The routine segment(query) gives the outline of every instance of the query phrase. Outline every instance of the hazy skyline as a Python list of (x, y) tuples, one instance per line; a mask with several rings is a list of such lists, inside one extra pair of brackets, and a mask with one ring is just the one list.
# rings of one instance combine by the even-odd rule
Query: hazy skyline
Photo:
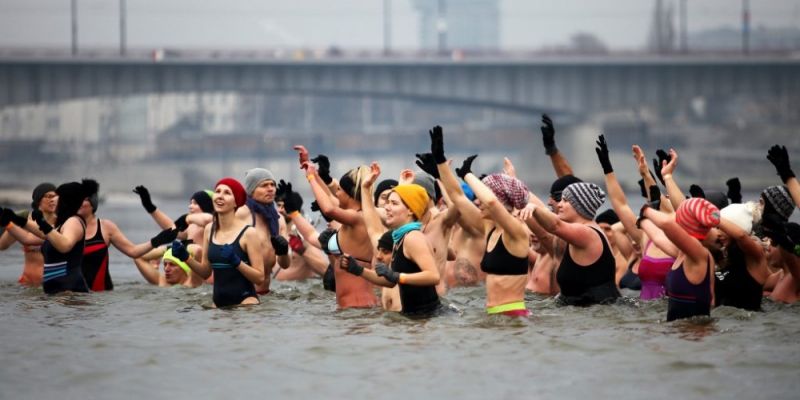
[[(383, 47), (383, 0), (297, 0), (290, 2), (270, 0), (127, 0), (127, 44), (129, 48), (236, 48), (259, 49), (282, 47), (324, 48), (332, 46), (354, 49), (379, 49)], [(609, 0), (601, 2), (588, 2), (581, 0), (563, 0), (558, 2), (523, 0), (500, 0), (500, 42), (503, 49), (532, 49), (567, 44), (571, 36), (579, 32), (593, 33), (614, 50), (638, 49), (644, 47), (653, 12), (654, 0)], [(0, 0), (0, 47), (61, 47), (68, 49), (70, 45), (70, 0)], [(119, 43), (119, 2), (111, 0), (79, 0), (79, 48), (116, 47)], [(688, 2), (688, 31), (692, 32), (721, 27), (741, 28), (741, 0), (698, 0)], [(800, 2), (793, 0), (751, 1), (751, 28), (755, 30), (762, 26), (774, 28), (800, 28)], [(410, 0), (392, 0), (392, 48), (399, 50), (415, 50), (419, 48), (418, 15)], [(663, 0), (677, 7), (677, 0)]]

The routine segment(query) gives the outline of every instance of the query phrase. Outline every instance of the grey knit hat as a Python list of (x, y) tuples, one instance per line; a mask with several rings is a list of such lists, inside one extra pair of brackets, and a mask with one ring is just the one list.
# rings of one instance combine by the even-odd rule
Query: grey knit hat
[(275, 181), (273, 174), (269, 170), (261, 168), (254, 168), (247, 171), (245, 175), (245, 187), (247, 195), (251, 196), (253, 192), (263, 180), (270, 180)]
[(562, 198), (571, 204), (580, 215), (588, 219), (594, 219), (597, 210), (604, 202), (606, 195), (600, 187), (593, 183), (581, 182), (576, 183), (572, 183), (563, 190)]

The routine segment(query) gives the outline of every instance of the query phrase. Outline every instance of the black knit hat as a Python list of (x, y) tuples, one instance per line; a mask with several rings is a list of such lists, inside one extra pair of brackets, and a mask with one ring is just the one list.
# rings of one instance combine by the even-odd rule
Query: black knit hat
[(395, 187), (398, 185), (398, 181), (391, 179), (387, 179), (378, 183), (375, 190), (374, 195), (374, 202), (375, 206), (377, 206), (380, 195), (382, 192)]
[(392, 230), (389, 230), (380, 237), (378, 241), (377, 248), (383, 250), (392, 251), (393, 245)]
[(572, 175), (565, 175), (555, 180), (551, 186), (550, 192), (550, 196), (556, 201), (560, 201), (563, 190), (568, 186), (573, 183), (583, 182), (582, 180)]
[(613, 209), (609, 209), (599, 214), (595, 218), (595, 222), (599, 224), (602, 223), (606, 223), (612, 225), (620, 221), (618, 216)]
[(89, 191), (82, 183), (76, 182), (69, 182), (61, 185), (55, 190), (59, 197), (56, 212), (57, 216), (56, 227), (61, 226), (69, 218), (77, 214), (84, 200), (90, 195)]
[(765, 199), (765, 203), (786, 220), (790, 218), (793, 212), (795, 205), (790, 195), (784, 186), (770, 186), (761, 193), (763, 198)]
[(32, 193), (32, 198), (31, 209), (37, 209), (43, 197), (49, 192), (56, 190), (56, 186), (51, 183), (46, 182), (40, 184), (36, 186)]

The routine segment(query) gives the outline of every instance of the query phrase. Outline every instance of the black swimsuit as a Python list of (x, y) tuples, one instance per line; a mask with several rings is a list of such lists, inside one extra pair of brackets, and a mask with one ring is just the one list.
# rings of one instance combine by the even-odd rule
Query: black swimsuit
[(567, 305), (586, 306), (601, 303), (608, 303), (621, 296), (615, 284), (616, 262), (608, 243), (602, 232), (592, 228), (600, 237), (603, 245), (602, 255), (593, 263), (587, 266), (582, 266), (576, 263), (572, 258), (569, 251), (570, 246), (568, 243), (557, 273), (557, 281), (561, 290), (559, 301)]
[(763, 285), (760, 284), (752, 277), (747, 268), (745, 256), (735, 243), (728, 247), (727, 259), (729, 264), (725, 270), (718, 272), (715, 277), (715, 301), (717, 306), (723, 305), (745, 309), (746, 310), (757, 311), (761, 310), (761, 303), (763, 295)]
[[(399, 293), (402, 306), (402, 313), (406, 315), (426, 315), (434, 312), (441, 306), (435, 285), (429, 286), (419, 286), (403, 284), (398, 284), (399, 288)], [(403, 252), (404, 238), (394, 246), (392, 264), (392, 270), (399, 273), (406, 273), (406, 274), (422, 272), (418, 265), (404, 256)]]
[[(222, 307), (241, 304), (243, 300), (249, 297), (254, 297), (258, 298), (254, 285), (234, 266), (230, 265), (220, 254), (223, 244), (216, 244), (210, 238), (208, 246), (208, 259), (213, 269), (214, 278), (213, 291), (213, 298), (214, 304), (218, 307)], [(236, 253), (244, 263), (251, 264), (248, 256), (242, 249), (239, 243), (241, 238), (248, 227), (245, 227), (234, 240), (231, 244), (233, 246)], [(213, 226), (209, 237), (213, 238), (215, 232)]]
[[(82, 292), (88, 292), (89, 289), (82, 273), (82, 264), (84, 244), (84, 240), (80, 239), (67, 253), (61, 253), (51, 244), (49, 240), (45, 240), (41, 248), (44, 260), (44, 268), (42, 286), (45, 293), (49, 294), (53, 294), (65, 291)], [(81, 239), (85, 234), (85, 222), (81, 219), (84, 230)], [(57, 231), (61, 232), (61, 226)]]
[[(495, 246), (492, 250), (485, 253), (480, 265), (482, 271), (488, 274), (499, 275), (527, 275), (529, 266), (527, 257), (518, 257), (509, 253), (503, 242), (503, 235), (501, 234)], [(487, 237), (487, 247), (492, 234), (495, 229), (492, 229)]]
[(82, 272), (91, 290), (96, 291), (113, 290), (113, 285), (108, 268), (109, 264), (109, 258), (108, 247), (103, 238), (100, 219), (97, 219), (97, 232), (92, 238), (85, 241), (85, 246), (83, 252)]

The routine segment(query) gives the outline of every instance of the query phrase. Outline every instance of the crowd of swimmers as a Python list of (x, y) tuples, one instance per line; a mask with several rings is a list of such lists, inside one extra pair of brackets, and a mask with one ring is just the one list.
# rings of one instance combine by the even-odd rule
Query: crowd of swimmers
[[(216, 307), (247, 305), (268, 301), (271, 280), (300, 280), (321, 277), (324, 288), (334, 292), (338, 308), (378, 307), (410, 316), (431, 317), (449, 309), (441, 299), (452, 287), (484, 286), (486, 313), (520, 317), (531, 315), (525, 301), (526, 291), (554, 297), (558, 305), (587, 306), (615, 303), (622, 288), (638, 292), (642, 301), (667, 299), (667, 321), (710, 314), (712, 307), (725, 305), (758, 312), (766, 295), (776, 302), (795, 303), (800, 293), (800, 225), (788, 221), (800, 199), (800, 184), (793, 173), (786, 148), (775, 144), (766, 153), (782, 181), (763, 190), (758, 199), (742, 199), (739, 178), (727, 179), (725, 192), (706, 190), (692, 184), (687, 197), (677, 182), (678, 152), (657, 150), (652, 172), (642, 148), (632, 145), (633, 161), (641, 178), (639, 184), (646, 203), (638, 210), (632, 209), (612, 165), (605, 136), (599, 135), (595, 148), (606, 187), (576, 178), (565, 156), (556, 148), (554, 122), (544, 115), (541, 129), (545, 153), (551, 160), (556, 177), (546, 198), (537, 197), (524, 183), (526, 171), (517, 171), (507, 158), (503, 170), (483, 175), (473, 171), (474, 154), (454, 169), (445, 154), (445, 133), (439, 125), (429, 130), (430, 152), (416, 154), (417, 173), (405, 168), (396, 179), (384, 179), (379, 163), (355, 167), (334, 180), (329, 158), (321, 154), (311, 159), (305, 146), (294, 147), (314, 200), (310, 208), (323, 216), (328, 225), (320, 232), (303, 213), (304, 201), (290, 183), (276, 178), (265, 168), (247, 170), (242, 182), (230, 176), (219, 180), (212, 190), (198, 190), (190, 199), (188, 212), (174, 219), (156, 207), (146, 186), (133, 188), (154, 224), (152, 239), (139, 244), (132, 243), (111, 219), (97, 217), (99, 184), (91, 179), (59, 185), (43, 183), (33, 189), (31, 211), (19, 213), (2, 207), (0, 249), (6, 250), (15, 242), (21, 243), (25, 261), (19, 284), (41, 287), (45, 293), (111, 291), (114, 287), (109, 268), (109, 244), (130, 258), (148, 283), (164, 287), (213, 285), (212, 301)], [(607, 199), (611, 208), (598, 213)]]

